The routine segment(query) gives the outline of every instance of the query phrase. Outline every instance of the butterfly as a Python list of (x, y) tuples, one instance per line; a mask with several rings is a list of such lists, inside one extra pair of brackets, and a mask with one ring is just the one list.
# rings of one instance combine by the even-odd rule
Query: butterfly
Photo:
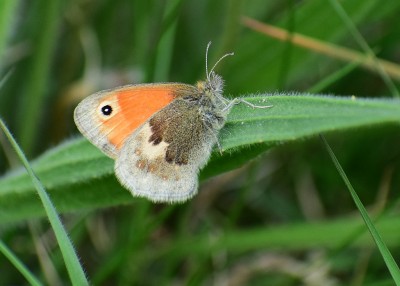
[(131, 192), (133, 196), (145, 197), (154, 202), (166, 202), (170, 203), (187, 201), (197, 193), (198, 187), (198, 172), (207, 163), (214, 145), (218, 144), (218, 135), (223, 126), (232, 107), (240, 102), (254, 108), (267, 108), (272, 106), (257, 106), (239, 98), (231, 100), (223, 97), (224, 80), (213, 71), (222, 59), (234, 53), (229, 53), (220, 58), (209, 72), (208, 69), (208, 52), (211, 42), (207, 45), (206, 54), (206, 80), (200, 81), (195, 85), (179, 83), (162, 83), (129, 85), (98, 92), (89, 96), (80, 102), (74, 112), (74, 120), (79, 130), (90, 142), (96, 146), (108, 156), (115, 159), (115, 174), (121, 184)]

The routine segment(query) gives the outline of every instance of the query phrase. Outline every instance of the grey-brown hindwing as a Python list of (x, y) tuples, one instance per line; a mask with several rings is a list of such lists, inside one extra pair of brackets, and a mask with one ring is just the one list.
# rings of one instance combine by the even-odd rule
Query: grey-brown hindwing
[(197, 176), (199, 169), (203, 167), (209, 158), (212, 147), (217, 139), (213, 131), (207, 124), (201, 111), (196, 103), (180, 98), (175, 100), (154, 115), (132, 135), (126, 141), (116, 161), (116, 174), (119, 179), (134, 195), (146, 197), (153, 201), (172, 202), (185, 201), (196, 194), (198, 185)]

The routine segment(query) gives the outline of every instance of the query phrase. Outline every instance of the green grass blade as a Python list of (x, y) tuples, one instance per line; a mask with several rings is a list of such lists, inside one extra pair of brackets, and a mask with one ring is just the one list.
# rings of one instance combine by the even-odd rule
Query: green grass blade
[(9, 24), (12, 23), (16, 8), (20, 1), (0, 1), (0, 59), (2, 63), (2, 58), (4, 55), (4, 51), (6, 47), (8, 36), (8, 34), (13, 26)]
[(338, 81), (339, 80), (343, 78), (359, 66), (359, 63), (355, 62), (353, 62), (348, 64), (341, 69), (328, 76), (307, 90), (308, 92), (313, 93), (317, 93), (321, 92)]
[(0, 239), (0, 252), (13, 264), (26, 279), (31, 285), (33, 285), (38, 286), (43, 285), (24, 265), (11, 251)]
[(351, 19), (341, 5), (337, 0), (329, 0), (329, 1), (337, 13), (342, 19), (345, 24), (352, 35), (357, 42), (365, 52), (365, 53), (373, 59), (376, 66), (378, 72), (382, 79), (385, 83), (393, 96), (400, 97), (400, 94), (395, 85), (391, 79), (382, 67), (376, 57), (374, 53), (356, 27)]
[(42, 119), (43, 111), (46, 107), (47, 86), (49, 78), (49, 73), (51, 64), (52, 56), (58, 36), (57, 31), (61, 17), (61, 0), (53, 0), (55, 1), (31, 3), (38, 6), (40, 13), (37, 17), (37, 25), (35, 25), (37, 36), (33, 37), (32, 42), (34, 46), (31, 62), (28, 75), (24, 83), (24, 91), (21, 97), (21, 104), (19, 105), (18, 122), (18, 131), (17, 135), (21, 142), (21, 146), (29, 156), (33, 153), (37, 142), (36, 142), (41, 119)]
[(88, 285), (88, 282), (72, 244), (59, 218), (55, 208), (52, 203), (42, 184), (34, 172), (22, 151), (2, 120), (0, 118), (0, 126), (22, 162), (40, 198), (56, 237), (62, 253), (70, 278), (73, 285)]
[[(341, 245), (353, 233), (354, 229), (359, 227), (364, 224), (360, 218), (351, 218), (350, 217), (334, 220), (327, 220), (312, 223), (308, 222), (290, 223), (284, 225), (274, 226), (262, 226), (244, 229), (235, 229), (227, 230), (210, 240), (209, 233), (194, 234), (180, 237), (168, 241), (161, 247), (154, 250), (148, 249), (144, 250), (145, 253), (152, 256), (152, 261), (169, 253), (180, 256), (194, 255), (204, 253), (214, 253), (215, 250), (223, 248), (226, 251), (232, 254), (263, 249), (283, 249), (286, 251), (296, 251), (313, 248), (320, 248), (335, 249)], [(399, 233), (393, 230), (400, 228), (400, 223), (397, 216), (384, 216), (378, 223), (379, 228), (388, 240), (388, 244), (394, 247), (398, 245), (399, 237)], [(368, 234), (365, 234), (351, 244), (355, 247), (366, 248), (372, 247), (373, 243)]]
[(3, 86), (8, 80), (12, 74), (14, 70), (15, 69), (10, 69), (3, 77), (0, 81), (0, 90)]
[(361, 215), (383, 258), (396, 284), (396, 285), (400, 285), (400, 270), (394, 259), (374, 225), (361, 201), (352, 186), (340, 164), (328, 143), (323, 135), (320, 135), (320, 137), (339, 173), (346, 185), (356, 205), (359, 210)]
[(170, 73), (170, 68), (172, 60), (174, 39), (178, 20), (176, 16), (178, 12), (182, 2), (182, 0), (175, 0), (173, 1), (169, 1), (165, 3), (166, 7), (165, 8), (163, 22), (163, 32), (159, 40), (156, 53), (156, 58), (154, 74), (154, 82), (164, 82), (168, 81), (168, 76)]
[[(221, 132), (220, 142), (224, 150), (222, 157), (217, 151), (212, 157), (208, 165), (201, 174), (201, 178), (205, 179), (237, 167), (260, 154), (271, 147), (280, 143), (317, 135), (322, 132), (343, 130), (376, 124), (398, 124), (400, 120), (400, 101), (396, 99), (365, 99), (348, 97), (344, 98), (325, 96), (313, 96), (299, 95), (250, 96), (245, 98), (256, 104), (272, 104), (273, 108), (263, 109), (253, 109), (243, 105), (235, 106), (228, 118), (227, 124)], [(130, 202), (134, 200), (130, 194), (120, 186), (113, 174), (113, 162), (83, 138), (69, 141), (47, 152), (31, 164), (49, 192), (59, 212), (96, 208)], [(12, 221), (29, 217), (43, 215), (43, 210), (35, 196), (35, 191), (32, 187), (29, 178), (22, 171), (15, 171), (0, 179), (0, 222)]]

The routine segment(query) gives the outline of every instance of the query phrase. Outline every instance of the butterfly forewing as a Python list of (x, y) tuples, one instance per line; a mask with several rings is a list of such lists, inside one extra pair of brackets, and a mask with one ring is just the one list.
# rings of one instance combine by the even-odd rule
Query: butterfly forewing
[(183, 84), (167, 83), (165, 84), (153, 84), (131, 85), (109, 90), (98, 92), (84, 99), (77, 107), (74, 114), (74, 119), (79, 130), (95, 145), (111, 158), (116, 158), (125, 141), (135, 130), (149, 119), (154, 114), (169, 104), (176, 98), (192, 93), (195, 88), (192, 86)]

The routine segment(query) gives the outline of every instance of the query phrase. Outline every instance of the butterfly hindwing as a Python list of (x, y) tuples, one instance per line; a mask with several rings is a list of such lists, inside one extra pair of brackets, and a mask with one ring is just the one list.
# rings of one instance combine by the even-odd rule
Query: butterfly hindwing
[(183, 99), (178, 98), (154, 115), (126, 140), (116, 161), (115, 169), (117, 177), (134, 195), (145, 197), (157, 202), (181, 202), (187, 200), (196, 194), (198, 185), (197, 175), (200, 168), (204, 166), (208, 159), (213, 145), (215, 141), (215, 137), (205, 125), (204, 120), (198, 111), (198, 107)]

